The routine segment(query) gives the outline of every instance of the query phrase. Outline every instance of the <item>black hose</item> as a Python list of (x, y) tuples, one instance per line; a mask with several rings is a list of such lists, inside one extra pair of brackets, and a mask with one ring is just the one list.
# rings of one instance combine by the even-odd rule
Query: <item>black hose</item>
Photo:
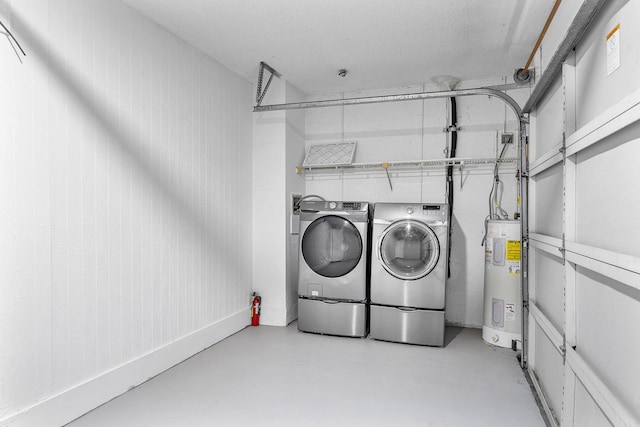
[[(448, 277), (451, 277), (451, 259), (452, 223), (452, 217), (454, 200), (453, 163), (447, 166), (447, 200), (449, 207), (449, 233), (448, 256)], [(451, 132), (451, 147), (449, 155), (450, 158), (456, 158), (457, 142), (457, 106), (455, 97), (450, 97), (451, 109), (451, 124), (449, 128)]]

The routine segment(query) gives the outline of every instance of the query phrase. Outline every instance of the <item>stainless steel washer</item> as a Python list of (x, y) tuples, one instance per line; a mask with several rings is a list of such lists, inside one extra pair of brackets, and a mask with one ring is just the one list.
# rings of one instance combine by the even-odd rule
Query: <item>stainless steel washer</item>
[(303, 201), (300, 206), (300, 243), (298, 287), (298, 329), (302, 331), (344, 336), (365, 337), (368, 332), (368, 290), (369, 204), (365, 202), (319, 201)]
[(374, 245), (371, 266), (371, 337), (382, 340), (436, 346), (442, 346), (444, 342), (444, 322), (449, 216), (449, 206), (445, 204), (425, 204), (377, 203), (374, 208), (372, 237)]

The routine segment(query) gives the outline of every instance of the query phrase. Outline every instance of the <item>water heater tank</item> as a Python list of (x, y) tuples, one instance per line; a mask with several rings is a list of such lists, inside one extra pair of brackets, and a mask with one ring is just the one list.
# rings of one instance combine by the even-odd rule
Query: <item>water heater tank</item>
[(516, 220), (489, 220), (487, 226), (487, 234), (485, 246), (484, 293), (484, 304), (483, 339), (487, 342), (502, 347), (511, 347), (514, 340), (520, 347), (522, 336), (522, 304), (520, 275), (521, 277), (521, 259), (520, 222)]

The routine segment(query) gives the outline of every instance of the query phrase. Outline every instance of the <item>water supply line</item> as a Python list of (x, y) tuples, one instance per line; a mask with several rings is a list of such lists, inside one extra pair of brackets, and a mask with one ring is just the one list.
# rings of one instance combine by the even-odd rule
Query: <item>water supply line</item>
[(484, 227), (484, 235), (481, 243), (481, 247), (485, 245), (488, 229), (488, 221), (495, 219), (508, 219), (508, 213), (501, 206), (500, 198), (498, 196), (502, 183), (499, 174), (499, 167), (500, 161), (505, 155), (508, 145), (509, 144), (505, 143), (499, 155), (497, 155), (494, 170), (492, 187), (489, 196), (489, 215), (485, 218)]
[(5, 32), (7, 34), (5, 34), (11, 45), (14, 49), (18, 55), (19, 60), (20, 59), (19, 55), (15, 49), (14, 44), (14, 42), (24, 57), (26, 54), (22, 47), (18, 41), (9, 29), (0, 20), (0, 25)]

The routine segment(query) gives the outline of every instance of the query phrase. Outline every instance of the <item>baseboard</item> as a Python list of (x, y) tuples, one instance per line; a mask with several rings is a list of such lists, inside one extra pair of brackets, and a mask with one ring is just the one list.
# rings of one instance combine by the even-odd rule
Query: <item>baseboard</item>
[(216, 343), (246, 327), (250, 321), (249, 311), (244, 309), (235, 314), (166, 345), (103, 374), (22, 410), (0, 421), (0, 425), (9, 427), (34, 426), (60, 426), (70, 422), (82, 415), (137, 386)]

